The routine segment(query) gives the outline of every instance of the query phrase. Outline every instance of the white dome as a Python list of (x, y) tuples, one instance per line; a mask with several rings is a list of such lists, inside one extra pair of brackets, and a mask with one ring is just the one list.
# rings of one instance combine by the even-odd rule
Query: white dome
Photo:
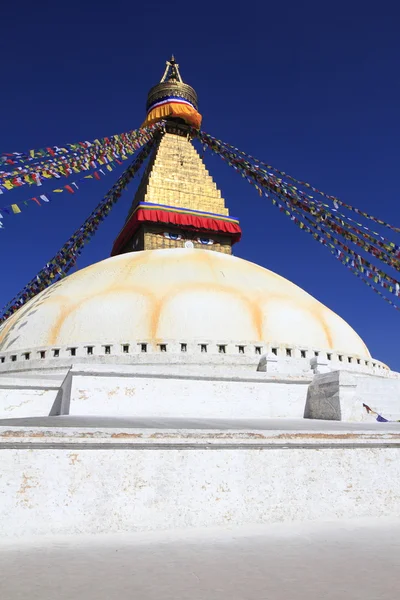
[(128, 341), (158, 343), (168, 339), (183, 342), (200, 341), (205, 339), (220, 343), (226, 340), (285, 344), (292, 347), (316, 348), (342, 352), (349, 355), (370, 358), (369, 350), (356, 332), (341, 318), (300, 288), (275, 273), (242, 259), (212, 251), (188, 249), (168, 249), (128, 253), (105, 260), (84, 269), (59, 282), (40, 294), (14, 315), (0, 328), (0, 352), (21, 351), (31, 348), (64, 346), (98, 341), (124, 344)]

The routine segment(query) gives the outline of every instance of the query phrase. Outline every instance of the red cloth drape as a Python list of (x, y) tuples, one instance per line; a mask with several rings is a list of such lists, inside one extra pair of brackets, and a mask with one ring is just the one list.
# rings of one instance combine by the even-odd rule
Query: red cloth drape
[(221, 219), (206, 215), (172, 211), (155, 208), (147, 208), (139, 207), (132, 215), (123, 228), (113, 245), (111, 256), (117, 255), (123, 248), (138, 228), (142, 222), (160, 223), (186, 227), (196, 231), (210, 231), (229, 235), (234, 243), (238, 242), (241, 237), (241, 230), (240, 225), (236, 222)]

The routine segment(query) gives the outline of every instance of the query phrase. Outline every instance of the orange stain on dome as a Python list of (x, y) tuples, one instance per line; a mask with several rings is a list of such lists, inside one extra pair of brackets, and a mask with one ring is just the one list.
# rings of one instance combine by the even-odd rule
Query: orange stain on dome
[(189, 282), (185, 282), (173, 288), (175, 289), (159, 299), (152, 315), (151, 338), (157, 341), (161, 339), (158, 333), (159, 320), (163, 309), (166, 308), (167, 304), (180, 294), (185, 294), (189, 292), (206, 292), (220, 294), (225, 294), (231, 298), (235, 298), (245, 305), (246, 305), (259, 340), (262, 341), (262, 326), (263, 318), (261, 310), (259, 306), (242, 292), (231, 286), (215, 283), (201, 282), (197, 283)]
[(68, 306), (63, 306), (61, 309), (61, 313), (52, 327), (49, 333), (48, 340), (49, 345), (55, 345), (57, 342), (62, 328), (68, 318), (70, 317), (87, 302), (91, 301), (96, 298), (96, 299), (107, 298), (107, 296), (120, 292), (121, 293), (133, 293), (147, 298), (153, 302), (155, 301), (154, 294), (147, 289), (145, 289), (140, 286), (124, 286), (119, 283), (119, 284), (109, 286), (104, 290), (94, 294), (85, 297), (74, 303), (70, 302)]
[[(8, 343), (10, 350), (34, 346), (38, 335), (47, 340), (48, 345), (74, 343), (76, 335), (88, 341), (102, 336), (101, 307), (107, 304), (107, 298), (132, 295), (132, 309), (135, 310), (135, 294), (145, 297), (148, 302), (137, 304), (137, 314), (143, 324), (142, 333), (148, 330), (148, 339), (156, 342), (160, 337), (160, 319), (170, 302), (182, 295), (189, 294), (181, 301), (191, 303), (198, 293), (204, 293), (205, 310), (221, 315), (218, 337), (223, 335), (230, 339), (237, 315), (243, 314), (243, 320), (238, 323), (241, 334), (249, 339), (297, 344), (300, 331), (306, 331), (308, 319), (311, 338), (304, 343), (311, 346), (324, 335), (328, 349), (370, 356), (366, 346), (348, 324), (336, 322), (339, 317), (303, 290), (282, 277), (248, 261), (208, 251), (180, 249), (167, 249), (124, 254), (90, 266), (49, 288), (5, 323), (0, 333), (0, 343)], [(301, 327), (297, 333), (286, 327), (285, 306), (294, 306), (299, 312)], [(173, 338), (180, 327), (181, 314), (173, 312), (167, 315), (165, 336)], [(88, 324), (78, 311), (91, 300), (99, 314)], [(122, 332), (125, 320), (129, 325), (129, 300), (126, 308), (114, 311), (116, 325)], [(190, 317), (188, 321), (188, 337), (199, 331), (192, 308), (188, 303)], [(274, 340), (268, 339), (268, 312), (274, 324)], [(49, 306), (59, 306), (59, 314), (54, 316), (55, 310), (46, 311)], [(112, 330), (114, 315), (108, 322), (108, 336)], [(226, 302), (226, 316), (222, 308)], [(311, 330), (315, 321), (315, 333)]]

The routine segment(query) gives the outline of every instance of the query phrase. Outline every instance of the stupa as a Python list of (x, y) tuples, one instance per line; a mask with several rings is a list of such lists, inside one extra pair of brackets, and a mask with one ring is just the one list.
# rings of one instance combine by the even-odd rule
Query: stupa
[(331, 518), (390, 513), (399, 516), (400, 494), (398, 473), (399, 431), (397, 423), (377, 423), (364, 406), (383, 412), (389, 421), (400, 419), (400, 376), (372, 357), (364, 342), (348, 323), (302, 289), (269, 270), (231, 255), (241, 235), (239, 220), (231, 216), (223, 198), (191, 141), (191, 127), (200, 125), (196, 91), (182, 80), (178, 65), (172, 57), (161, 80), (148, 94), (146, 125), (164, 121), (125, 223), (112, 246), (111, 257), (77, 272), (48, 288), (6, 320), (0, 328), (0, 434), (5, 473), (14, 474), (0, 500), (0, 522), (3, 535), (124, 531), (227, 524), (265, 523), (279, 520)]

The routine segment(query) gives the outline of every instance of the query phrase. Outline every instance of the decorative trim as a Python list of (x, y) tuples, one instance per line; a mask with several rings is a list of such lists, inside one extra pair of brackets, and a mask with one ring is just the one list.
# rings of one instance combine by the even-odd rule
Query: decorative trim
[(395, 378), (395, 374), (383, 363), (376, 360), (331, 350), (293, 346), (284, 344), (249, 341), (201, 340), (162, 340), (155, 343), (151, 340), (140, 339), (136, 340), (99, 341), (59, 346), (44, 346), (0, 353), (0, 373), (10, 372), (21, 369), (21, 364), (32, 365), (30, 368), (56, 368), (58, 364), (67, 362), (71, 364), (85, 360), (106, 360), (112, 362), (115, 358), (124, 356), (131, 361), (134, 356), (148, 357), (150, 364), (152, 356), (179, 356), (187, 357), (183, 363), (194, 364), (189, 360), (189, 356), (202, 356), (203, 360), (207, 357), (214, 362), (218, 354), (229, 366), (229, 357), (235, 357), (234, 364), (249, 364), (249, 360), (256, 366), (262, 356), (269, 353), (275, 356), (278, 362), (294, 362), (308, 366), (311, 372), (310, 359), (317, 356), (322, 360), (328, 360), (327, 364), (334, 370), (342, 369), (354, 373), (377, 374)]
[(195, 106), (188, 100), (182, 97), (178, 96), (175, 97), (167, 96), (161, 99), (157, 100), (156, 100), (150, 105), (147, 112), (149, 113), (152, 109), (161, 106), (165, 104), (171, 103), (186, 104), (190, 106), (196, 110)]
[(241, 229), (238, 220), (233, 217), (178, 207), (173, 207), (165, 205), (161, 205), (145, 202), (140, 202), (133, 212), (115, 241), (112, 249), (111, 256), (115, 256), (124, 249), (130, 238), (135, 234), (141, 223), (147, 222), (167, 224), (189, 228), (196, 231), (213, 232), (228, 235), (231, 239), (233, 244), (239, 241), (241, 237)]
[(197, 111), (198, 105), (198, 99), (195, 90), (189, 85), (184, 83), (167, 81), (160, 83), (150, 89), (147, 100), (146, 106), (146, 110), (148, 110), (151, 104), (158, 100), (167, 96), (182, 97), (189, 101), (195, 108)]

